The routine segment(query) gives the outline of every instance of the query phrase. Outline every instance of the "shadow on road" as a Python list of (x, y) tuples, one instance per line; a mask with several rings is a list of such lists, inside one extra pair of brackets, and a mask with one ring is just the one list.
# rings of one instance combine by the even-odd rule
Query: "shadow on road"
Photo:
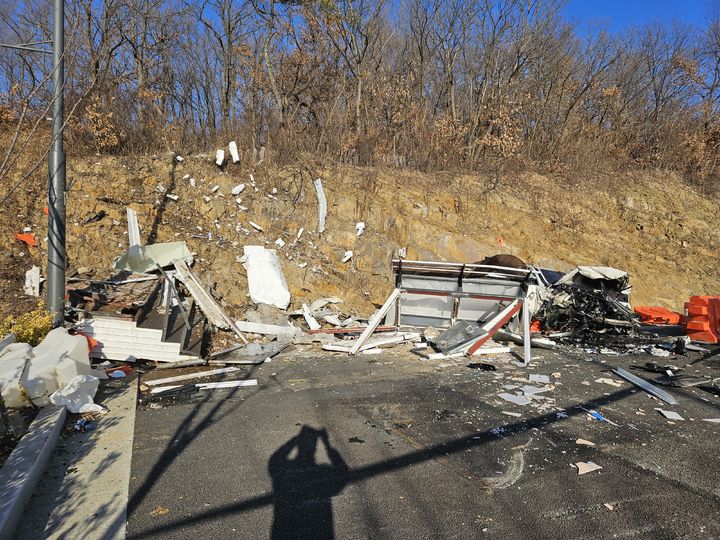
[[(325, 429), (317, 430), (305, 425), (298, 434), (279, 447), (269, 458), (268, 471), (272, 479), (274, 498), (274, 515), (271, 535), (271, 539), (300, 538), (334, 539), (332, 503), (332, 498), (340, 493), (349, 480), (349, 468), (337, 450), (330, 445), (328, 434)], [(316, 462), (317, 444), (321, 442), (331, 464)]]

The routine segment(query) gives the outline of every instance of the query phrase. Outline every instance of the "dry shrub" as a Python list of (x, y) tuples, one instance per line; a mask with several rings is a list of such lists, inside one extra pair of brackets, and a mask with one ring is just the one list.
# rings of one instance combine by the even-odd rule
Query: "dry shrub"
[(29, 312), (19, 315), (6, 317), (0, 324), (0, 336), (5, 336), (11, 333), (14, 333), (18, 342), (28, 343), (33, 346), (38, 345), (45, 337), (52, 328), (53, 317), (45, 308), (44, 302), (40, 301), (35, 309)]

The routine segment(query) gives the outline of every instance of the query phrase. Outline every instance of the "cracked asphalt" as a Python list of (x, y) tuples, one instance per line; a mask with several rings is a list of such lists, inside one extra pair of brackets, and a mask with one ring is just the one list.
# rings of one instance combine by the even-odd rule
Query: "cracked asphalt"
[[(607, 371), (613, 365), (627, 367), (652, 361), (685, 367), (685, 373), (717, 377), (720, 365), (715, 355), (702, 360), (698, 353), (664, 359), (641, 356), (618, 357), (539, 351), (531, 368), (516, 366), (510, 354), (473, 362), (491, 362), (497, 370), (471, 369), (467, 359), (425, 362), (399, 347), (379, 356), (320, 353), (305, 347), (241, 373), (243, 377), (258, 379), (258, 386), (208, 392), (141, 403), (136, 417), (128, 513), (130, 538), (415, 538), (704, 538), (720, 536), (720, 497), (717, 444), (720, 425), (703, 419), (720, 417), (720, 397), (702, 388), (669, 388), (680, 404), (670, 407)], [(546, 389), (525, 406), (501, 400), (497, 394), (528, 384)], [(596, 462), (603, 469), (579, 476), (574, 462)], [(655, 408), (678, 411), (685, 421), (668, 422)], [(529, 372), (549, 375), (549, 385), (527, 382)], [(582, 408), (599, 411), (617, 426), (590, 418)], [(595, 443), (594, 447), (576, 444), (578, 437)], [(618, 386), (596, 381), (599, 377), (616, 380)], [(636, 372), (650, 381), (658, 375)]]

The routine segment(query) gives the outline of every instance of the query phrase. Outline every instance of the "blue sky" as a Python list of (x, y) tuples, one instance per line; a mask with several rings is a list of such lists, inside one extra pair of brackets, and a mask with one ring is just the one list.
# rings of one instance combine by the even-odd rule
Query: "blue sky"
[(656, 21), (666, 23), (676, 20), (685, 23), (699, 26), (703, 26), (714, 0), (569, 0), (564, 12), (568, 18), (577, 20), (582, 27), (591, 20), (600, 21), (606, 23), (610, 31), (615, 32), (623, 31), (629, 27)]

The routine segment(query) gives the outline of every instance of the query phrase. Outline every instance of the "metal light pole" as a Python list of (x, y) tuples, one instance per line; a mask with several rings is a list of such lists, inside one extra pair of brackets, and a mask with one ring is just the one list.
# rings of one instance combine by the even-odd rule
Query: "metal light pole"
[[(53, 316), (53, 326), (63, 326), (64, 312), (66, 253), (66, 206), (65, 202), (66, 164), (63, 142), (63, 130), (64, 88), (65, 84), (64, 69), (64, 0), (54, 0), (53, 67), (52, 148), (49, 157), (48, 209), (48, 251), (47, 274), (47, 307)], [(34, 46), (48, 44), (47, 40), (22, 44), (0, 44), (0, 48), (6, 48), (24, 51), (49, 54), (48, 50), (35, 48)]]
[(53, 326), (62, 326), (64, 317), (66, 250), (66, 159), (63, 145), (64, 71), (64, 0), (54, 0), (53, 74), (52, 140), (53, 144), (49, 157), (48, 218), (47, 299), (47, 306), (53, 317)]

